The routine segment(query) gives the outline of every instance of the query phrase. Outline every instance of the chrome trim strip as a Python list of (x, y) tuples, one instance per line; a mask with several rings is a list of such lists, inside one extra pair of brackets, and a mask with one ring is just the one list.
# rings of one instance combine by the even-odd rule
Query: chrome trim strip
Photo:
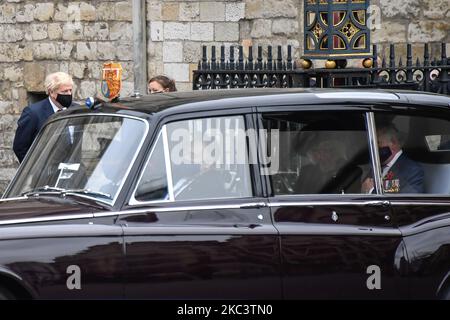
[(450, 200), (447, 202), (432, 202), (414, 201), (415, 200), (409, 201), (402, 201), (388, 200), (391, 204), (392, 205), (400, 205), (404, 206), (417, 205), (436, 206), (450, 206)]
[(0, 202), (4, 202), (13, 201), (26, 199), (29, 197), (25, 196), (20, 196), (22, 197), (18, 197), (8, 198), (0, 199)]
[(172, 173), (169, 148), (168, 142), (167, 129), (166, 125), (164, 125), (162, 129), (163, 141), (164, 153), (166, 168), (166, 172), (168, 183), (169, 201), (173, 202), (174, 200), (173, 180)]
[(31, 218), (15, 219), (0, 221), (0, 225), (20, 224), (29, 223), (43, 222), (54, 221), (68, 220), (79, 219), (91, 219), (95, 216), (92, 214), (74, 214), (76, 215), (52, 216), (47, 217)]
[(129, 203), (129, 205), (136, 205), (149, 204), (162, 203), (166, 203), (170, 201), (168, 200), (164, 200), (162, 199), (150, 201), (145, 201), (141, 202), (135, 198), (135, 195), (139, 186), (140, 181), (141, 181), (145, 171), (157, 145), (162, 137), (162, 129), (158, 134), (153, 146), (142, 170), (141, 171), (135, 187), (132, 193)]
[(301, 202), (303, 201), (293, 202), (272, 202), (267, 205), (270, 207), (283, 207), (290, 206), (288, 207), (295, 206), (325, 206), (352, 205), (356, 205), (367, 206), (374, 205), (383, 204), (383, 201), (360, 201), (356, 200), (358, 201), (307, 201)]
[(288, 235), (331, 235), (342, 236), (347, 235), (370, 236), (395, 236), (399, 237), (402, 235), (399, 229), (393, 228), (370, 227), (354, 226), (349, 225), (323, 224), (282, 222), (280, 223), (276, 223), (276, 227), (280, 233), (281, 236)]
[(144, 209), (135, 209), (120, 211), (110, 212), (106, 212), (94, 213), (94, 217), (121, 216), (125, 215), (134, 214), (153, 212), (170, 212), (183, 211), (206, 210), (233, 209), (242, 209), (242, 206), (249, 207), (262, 204), (259, 201), (254, 203), (247, 203), (227, 205), (213, 205), (193, 206), (167, 207), (151, 208), (151, 207)]
[(224, 226), (194, 225), (164, 226), (141, 226), (137, 227), (129, 226), (126, 227), (125, 236), (143, 236), (148, 235), (153, 236), (158, 235), (162, 236), (167, 235), (173, 236), (174, 235), (180, 236), (189, 235), (204, 235), (223, 236), (228, 237), (238, 235), (277, 235), (278, 233), (276, 229), (271, 225), (262, 225), (241, 225), (237, 226), (231, 225)]
[(375, 120), (373, 112), (370, 112), (366, 114), (367, 116), (367, 127), (369, 147), (370, 152), (372, 160), (372, 166), (374, 170), (374, 175), (375, 189), (378, 195), (383, 193), (381, 179), (381, 165), (379, 156), (378, 151), (378, 145), (376, 131), (376, 127)]

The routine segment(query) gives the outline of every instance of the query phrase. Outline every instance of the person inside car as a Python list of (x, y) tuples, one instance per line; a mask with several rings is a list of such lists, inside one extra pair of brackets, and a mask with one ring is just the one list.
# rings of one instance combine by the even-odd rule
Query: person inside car
[(307, 148), (306, 153), (310, 163), (302, 167), (299, 177), (294, 187), (295, 192), (299, 194), (331, 194), (354, 193), (360, 193), (360, 184), (362, 173), (362, 169), (348, 161), (345, 156), (344, 148), (343, 144), (339, 140), (327, 135), (326, 137), (318, 136), (313, 140), (313, 144)]
[[(377, 131), (377, 136), (382, 174), (382, 186), (385, 193), (424, 193), (424, 171), (421, 165), (407, 157), (403, 151), (399, 132), (393, 123), (381, 126)], [(366, 193), (373, 193), (374, 188), (373, 179), (367, 177), (362, 184), (362, 191)]]

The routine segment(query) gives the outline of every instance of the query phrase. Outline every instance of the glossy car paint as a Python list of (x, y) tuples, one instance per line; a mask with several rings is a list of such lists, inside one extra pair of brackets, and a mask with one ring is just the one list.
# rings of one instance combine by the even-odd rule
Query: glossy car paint
[[(150, 134), (114, 206), (109, 207), (84, 199), (56, 196), (0, 200), (0, 282), (21, 298), (65, 299), (80, 298), (312, 298), (435, 298), (449, 286), (450, 257), (449, 252), (449, 197), (434, 198), (428, 197), (406, 199), (378, 196), (364, 198), (360, 197), (292, 197), (288, 199), (264, 197), (233, 201), (198, 201), (194, 203), (129, 207), (127, 203), (158, 124), (167, 117), (183, 118), (190, 113), (202, 111), (207, 114), (227, 114), (228, 109), (268, 106), (277, 111), (288, 105), (317, 110), (342, 109), (389, 111), (387, 104), (412, 110), (432, 107), (441, 112), (448, 112), (448, 99), (439, 96), (400, 92), (385, 101), (380, 97), (362, 101), (349, 92), (346, 98), (319, 97), (311, 90), (235, 90), (217, 92), (156, 95), (139, 99), (127, 99), (117, 104), (101, 106), (99, 110), (90, 111), (80, 108), (65, 111), (53, 118), (99, 112), (128, 114), (146, 119), (150, 122)], [(372, 292), (366, 288), (367, 266), (378, 264), (382, 272), (382, 290)], [(66, 270), (73, 265), (80, 266), (82, 290), (69, 290), (66, 285), (70, 275)], [(270, 190), (265, 179), (255, 189)], [(251, 207), (255, 203), (264, 203), (268, 206)], [(339, 217), (333, 220), (333, 211)]]

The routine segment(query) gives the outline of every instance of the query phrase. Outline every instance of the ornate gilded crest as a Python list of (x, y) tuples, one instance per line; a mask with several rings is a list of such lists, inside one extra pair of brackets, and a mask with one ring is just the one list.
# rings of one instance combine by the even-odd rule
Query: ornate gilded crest
[(101, 91), (104, 97), (111, 100), (119, 96), (122, 84), (122, 68), (121, 63), (109, 62), (103, 64), (102, 80)]

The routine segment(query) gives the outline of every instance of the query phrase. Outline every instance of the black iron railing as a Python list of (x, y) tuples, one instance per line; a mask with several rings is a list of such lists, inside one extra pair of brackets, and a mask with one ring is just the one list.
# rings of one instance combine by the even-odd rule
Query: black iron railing
[[(263, 58), (262, 47), (257, 47), (257, 57), (253, 57), (253, 48), (249, 47), (248, 59), (244, 59), (243, 47), (229, 47), (229, 58), (225, 60), (225, 46), (220, 47), (220, 58), (216, 57), (216, 47), (211, 47), (211, 56), (208, 60), (207, 48), (203, 46), (203, 56), (198, 65), (198, 70), (194, 71), (193, 90), (270, 87), (287, 88), (297, 87), (346, 88), (385, 88), (419, 90), (444, 94), (450, 94), (450, 61), (446, 53), (446, 45), (442, 43), (440, 59), (430, 59), (429, 44), (424, 44), (424, 53), (422, 61), (417, 57), (413, 60), (411, 44), (407, 44), (406, 65), (401, 58), (397, 61), (394, 44), (390, 46), (389, 58), (378, 58), (378, 46), (373, 44), (373, 57), (369, 64), (373, 61), (373, 65), (368, 68), (345, 68), (341, 61), (337, 61), (337, 68), (332, 69), (322, 68), (302, 69), (297, 67), (292, 55), (292, 48), (288, 45), (286, 59), (282, 55), (282, 47), (278, 45), (276, 57), (271, 46), (267, 47), (267, 57)], [(236, 48), (238, 55), (237, 59), (235, 55)]]

